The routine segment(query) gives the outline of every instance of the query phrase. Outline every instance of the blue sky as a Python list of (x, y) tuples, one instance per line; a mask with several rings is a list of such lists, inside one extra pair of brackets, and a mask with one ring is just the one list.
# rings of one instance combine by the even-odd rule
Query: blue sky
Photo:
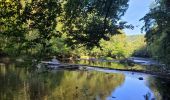
[(129, 7), (125, 14), (122, 18), (123, 21), (127, 21), (129, 25), (130, 24), (131, 24), (135, 26), (134, 30), (126, 29), (124, 29), (124, 32), (128, 35), (143, 34), (145, 33), (141, 33), (141, 28), (144, 24), (143, 22), (139, 21), (145, 14), (149, 12), (149, 8), (151, 4), (154, 0), (130, 0), (129, 3)]

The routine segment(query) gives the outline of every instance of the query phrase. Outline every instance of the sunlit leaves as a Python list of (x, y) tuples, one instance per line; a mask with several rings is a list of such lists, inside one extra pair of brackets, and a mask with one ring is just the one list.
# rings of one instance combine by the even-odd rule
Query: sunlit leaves
[(30, 41), (33, 40), (37, 39), (39, 36), (39, 30), (37, 29), (33, 30), (31, 30), (27, 33), (25, 35), (26, 40)]

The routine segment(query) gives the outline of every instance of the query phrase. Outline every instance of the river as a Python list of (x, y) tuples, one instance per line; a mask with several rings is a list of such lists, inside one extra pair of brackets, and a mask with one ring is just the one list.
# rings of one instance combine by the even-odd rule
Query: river
[[(132, 72), (111, 70), (99, 68), (88, 67), (87, 70), (75, 70), (71, 71), (65, 70), (54, 70), (42, 72), (41, 73), (37, 72), (35, 68), (31, 68), (29, 63), (0, 63), (0, 100), (170, 100), (170, 81), (165, 79), (159, 78), (155, 76), (147, 74)], [(123, 65), (109, 63), (108, 65), (105, 62), (96, 64), (101, 66), (110, 66), (123, 67)]]

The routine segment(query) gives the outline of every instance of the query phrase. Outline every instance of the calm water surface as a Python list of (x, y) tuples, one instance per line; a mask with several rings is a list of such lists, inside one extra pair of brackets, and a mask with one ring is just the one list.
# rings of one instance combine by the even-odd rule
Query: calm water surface
[[(21, 63), (23, 64), (8, 64), (0, 63), (0, 100), (168, 100), (170, 99), (169, 95), (170, 91), (170, 82), (167, 80), (158, 78), (145, 74), (130, 72), (126, 72), (110, 70), (106, 70), (98, 68), (93, 68), (89, 67), (87, 71), (74, 71), (58, 70), (38, 73), (35, 69), (28, 68), (29, 64)], [(143, 77), (143, 80), (139, 80), (139, 77)]]

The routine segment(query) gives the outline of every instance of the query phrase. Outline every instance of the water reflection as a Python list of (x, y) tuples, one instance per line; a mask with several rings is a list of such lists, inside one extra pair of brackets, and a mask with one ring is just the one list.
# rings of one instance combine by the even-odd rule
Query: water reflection
[(151, 78), (147, 81), (149, 82), (148, 85), (154, 93), (155, 95), (158, 99), (156, 100), (170, 100), (170, 93), (169, 95), (170, 91), (170, 80), (165, 79), (161, 78)]
[[(62, 70), (58, 71), (54, 71), (39, 73), (35, 71), (31, 71), (26, 67), (24, 68), (18, 67), (14, 64), (10, 64), (6, 65), (4, 64), (0, 64), (0, 100), (125, 100), (128, 98), (131, 100), (149, 100), (154, 98), (157, 100), (167, 100), (170, 98), (168, 93), (170, 92), (169, 86), (170, 86), (168, 81), (157, 78), (143, 74), (127, 72), (117, 72), (109, 70), (105, 70), (93, 71), (95, 70), (87, 71), (66, 71)], [(145, 80), (139, 80), (138, 77), (143, 77)]]
[(1, 66), (0, 69), (0, 87), (1, 85), (0, 94), (0, 100), (52, 100), (92, 100), (98, 98), (100, 98), (100, 100), (105, 100), (106, 97), (114, 90), (124, 82), (125, 76), (122, 74), (108, 74), (101, 72), (91, 71), (93, 72), (77, 71), (59, 71), (43, 73), (29, 72), (26, 69), (22, 68), (18, 68), (11, 65), (12, 66)]
[(116, 87), (121, 85), (123, 83), (124, 79), (124, 75), (120, 74), (107, 74), (100, 72), (71, 72), (65, 71), (64, 74), (63, 78), (61, 82), (60, 86), (57, 87), (51, 97), (54, 99), (61, 100), (93, 100), (97, 98), (100, 98), (100, 100), (105, 100), (105, 99)]

